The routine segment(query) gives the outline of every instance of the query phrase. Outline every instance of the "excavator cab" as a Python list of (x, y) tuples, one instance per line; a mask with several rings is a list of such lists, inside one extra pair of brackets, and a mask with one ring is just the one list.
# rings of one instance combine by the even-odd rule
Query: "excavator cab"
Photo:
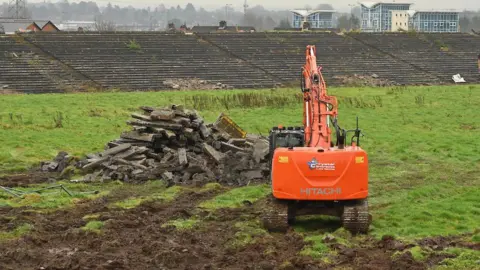
[(280, 148), (287, 148), (300, 147), (304, 146), (305, 142), (305, 136), (303, 127), (287, 127), (287, 128), (279, 126), (280, 127), (274, 127), (270, 130), (269, 137), (269, 166), (271, 172), (272, 160), (275, 149)]

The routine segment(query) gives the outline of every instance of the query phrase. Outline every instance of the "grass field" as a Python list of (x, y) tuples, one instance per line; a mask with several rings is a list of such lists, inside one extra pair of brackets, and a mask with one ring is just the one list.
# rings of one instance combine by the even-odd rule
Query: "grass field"
[[(370, 163), (370, 201), (373, 218), (371, 234), (378, 239), (388, 234), (409, 241), (430, 236), (443, 236), (477, 232), (471, 240), (478, 242), (478, 231), (480, 224), (480, 144), (477, 137), (480, 133), (480, 86), (431, 86), (423, 87), (365, 88), (329, 88), (330, 93), (338, 97), (340, 104), (340, 125), (345, 128), (354, 128), (356, 116), (360, 118), (360, 127), (366, 135), (361, 145), (368, 152)], [(88, 153), (102, 150), (106, 142), (119, 137), (120, 133), (129, 128), (125, 123), (131, 113), (136, 112), (141, 105), (159, 106), (174, 103), (196, 108), (209, 121), (213, 121), (220, 112), (225, 112), (250, 133), (260, 133), (266, 135), (271, 127), (279, 124), (300, 126), (302, 119), (302, 100), (298, 90), (294, 89), (254, 91), (111, 93), (36, 95), (0, 95), (0, 175), (23, 170), (42, 160), (49, 160), (59, 151), (65, 151), (80, 156)], [(213, 209), (237, 206), (242, 203), (234, 200), (241, 198), (253, 200), (268, 193), (268, 188), (261, 186), (233, 192), (230, 196), (224, 194), (205, 202), (200, 206)], [(303, 253), (313, 256), (327, 252), (318, 234), (323, 235), (329, 231), (307, 230), (304, 236), (315, 244)], [(120, 207), (135, 208), (146, 195), (117, 203)], [(178, 227), (189, 228), (198, 222), (195, 218), (172, 222)], [(104, 225), (93, 222), (85, 229), (100, 230)], [(450, 262), (454, 265), (466, 264), (472, 266), (471, 256), (465, 255), (469, 261)], [(6, 206), (15, 203), (3, 201)]]

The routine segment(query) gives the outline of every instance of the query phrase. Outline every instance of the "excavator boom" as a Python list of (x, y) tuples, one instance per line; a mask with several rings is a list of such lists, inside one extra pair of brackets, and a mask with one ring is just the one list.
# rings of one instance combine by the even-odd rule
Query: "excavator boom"
[(331, 137), (330, 120), (337, 117), (337, 101), (335, 97), (329, 96), (327, 94), (327, 90), (326, 83), (322, 75), (321, 70), (317, 65), (316, 52), (315, 46), (307, 46), (306, 55), (306, 62), (302, 70), (302, 91), (304, 95), (304, 122), (306, 146), (311, 147), (321, 147), (325, 149), (329, 148), (331, 145)]

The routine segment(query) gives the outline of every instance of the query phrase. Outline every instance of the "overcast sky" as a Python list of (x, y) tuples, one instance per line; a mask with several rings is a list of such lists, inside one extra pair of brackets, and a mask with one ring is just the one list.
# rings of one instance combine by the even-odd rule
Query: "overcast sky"
[[(224, 0), (220, 1), (210, 0), (154, 0), (102, 0), (96, 1), (99, 6), (103, 6), (110, 2), (115, 5), (124, 6), (132, 5), (138, 7), (144, 7), (149, 6), (154, 7), (162, 3), (168, 6), (175, 5), (173, 6), (179, 5), (183, 7), (190, 2), (196, 7), (201, 6), (209, 10), (221, 7), (225, 7), (226, 4), (230, 4), (237, 10), (242, 10), (243, 8), (244, 0)], [(285, 9), (302, 8), (306, 5), (314, 6), (323, 3), (329, 3), (333, 5), (335, 9), (342, 11), (349, 10), (349, 4), (359, 4), (354, 0), (319, 1), (299, 0), (292, 1), (270, 0), (247, 0), (250, 6), (261, 5), (268, 9)], [(438, 9), (455, 9), (460, 11), (466, 9), (480, 10), (480, 0), (458, 0), (454, 1), (450, 0), (414, 0), (409, 2), (414, 4), (413, 9), (423, 9), (427, 10)], [(28, 2), (44, 2), (44, 0), (31, 0)], [(80, 2), (76, 0), (73, 1), (71, 0), (68, 2)], [(54, 0), (49, 0), (52, 2), (57, 2)]]

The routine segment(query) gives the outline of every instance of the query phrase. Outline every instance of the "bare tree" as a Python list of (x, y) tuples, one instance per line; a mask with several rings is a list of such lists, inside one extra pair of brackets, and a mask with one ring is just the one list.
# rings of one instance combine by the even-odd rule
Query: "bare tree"
[(106, 20), (104, 20), (100, 17), (96, 17), (95, 19), (95, 23), (94, 27), (96, 31), (105, 32), (111, 31), (115, 31), (116, 30), (116, 26), (114, 22)]

